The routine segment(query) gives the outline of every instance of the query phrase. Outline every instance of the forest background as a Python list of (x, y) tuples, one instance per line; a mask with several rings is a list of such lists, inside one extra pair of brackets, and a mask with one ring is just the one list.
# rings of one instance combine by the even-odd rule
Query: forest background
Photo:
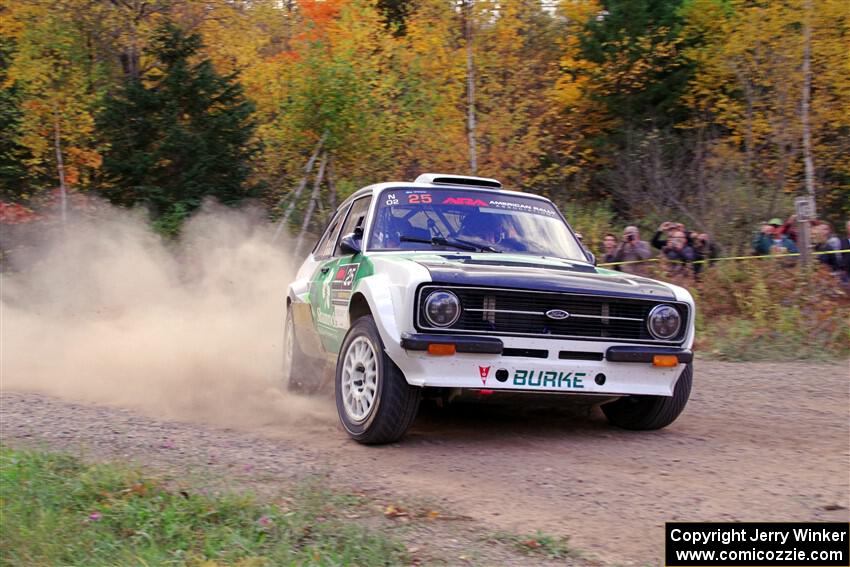
[[(806, 194), (806, 155), (812, 157), (811, 177), (820, 217), (841, 228), (850, 214), (850, 6), (843, 0), (21, 0), (0, 6), (0, 220), (8, 225), (46, 217), (95, 195), (121, 206), (146, 206), (156, 229), (168, 238), (177, 235), (182, 223), (210, 196), (229, 206), (254, 200), (294, 232), (317, 233), (337, 203), (356, 188), (377, 181), (411, 180), (424, 171), (478, 174), (554, 199), (597, 254), (603, 232), (636, 223), (649, 233), (664, 219), (712, 234), (728, 254), (746, 251), (759, 222), (793, 213), (793, 197)], [(708, 314), (747, 319), (749, 326), (729, 335), (729, 345), (774, 332), (780, 317), (794, 343), (847, 345), (846, 295), (831, 307), (828, 330), (800, 337), (796, 327), (814, 328), (810, 286), (797, 286), (797, 275), (784, 275), (789, 301), (777, 303), (778, 290), (762, 276), (775, 268), (735, 266), (709, 273)]]

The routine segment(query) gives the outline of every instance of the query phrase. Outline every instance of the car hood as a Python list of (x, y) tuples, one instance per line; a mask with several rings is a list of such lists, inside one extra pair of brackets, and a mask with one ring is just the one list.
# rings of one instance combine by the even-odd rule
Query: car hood
[(486, 287), (493, 287), (555, 292), (670, 300), (675, 299), (675, 294), (669, 286), (657, 281), (616, 271), (598, 268), (585, 263), (554, 258), (504, 254), (428, 254), (404, 255), (405, 259), (420, 264), (428, 270), (434, 283)]

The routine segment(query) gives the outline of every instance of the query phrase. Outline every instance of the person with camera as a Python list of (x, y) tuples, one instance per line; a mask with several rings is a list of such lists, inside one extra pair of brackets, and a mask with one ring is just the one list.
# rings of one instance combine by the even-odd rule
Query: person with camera
[(695, 253), (704, 261), (694, 264), (694, 272), (698, 275), (717, 258), (720, 256), (721, 250), (719, 245), (710, 237), (708, 233), (700, 233), (694, 236), (692, 247)]
[(670, 266), (669, 270), (670, 274), (687, 274), (691, 268), (695, 273), (699, 273), (697, 268), (701, 263), (694, 264), (693, 262), (703, 259), (688, 242), (687, 237), (684, 231), (675, 229), (670, 232), (670, 235), (662, 251), (664, 258), (670, 262)]
[(641, 261), (649, 259), (652, 255), (649, 245), (640, 239), (639, 231), (636, 226), (628, 226), (624, 229), (622, 240), (614, 253), (614, 262), (637, 262), (635, 263), (625, 264), (621, 266), (622, 271), (629, 273), (636, 273), (640, 274), (643, 270)]
[(685, 225), (681, 223), (669, 221), (664, 221), (658, 228), (651, 241), (652, 246), (659, 250), (663, 250), (667, 244), (668, 239), (671, 232), (677, 230), (683, 232), (687, 239), (689, 245), (693, 246), (694, 242), (694, 233), (685, 229)]

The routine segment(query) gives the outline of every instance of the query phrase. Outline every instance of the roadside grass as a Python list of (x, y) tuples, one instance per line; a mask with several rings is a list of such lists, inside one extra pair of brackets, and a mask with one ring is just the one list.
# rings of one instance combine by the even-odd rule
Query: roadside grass
[(166, 487), (162, 481), (146, 477), (136, 469), (114, 464), (89, 464), (67, 455), (0, 448), (0, 565), (85, 565), (89, 566), (140, 565), (182, 565), (212, 567), (223, 564), (256, 567), (271, 565), (392, 565), (409, 562), (403, 543), (344, 519), (345, 511), (351, 505), (353, 496), (335, 494), (314, 483), (303, 486), (288, 499), (264, 504), (245, 494), (196, 494)]
[(698, 351), (713, 358), (729, 360), (842, 360), (850, 355), (850, 291), (826, 270), (817, 265), (807, 271), (772, 260), (735, 265), (729, 263), (711, 268), (700, 283), (699, 290), (694, 290), (698, 307)]
[(491, 537), (492, 541), (510, 545), (515, 549), (527, 555), (541, 555), (549, 559), (564, 559), (568, 557), (578, 558), (582, 554), (569, 546), (568, 537), (552, 536), (538, 530), (534, 535), (520, 535), (503, 532), (498, 532)]
[(713, 359), (736, 361), (846, 360), (850, 352), (850, 288), (840, 283), (837, 278), (818, 265), (807, 271), (794, 264), (784, 264), (777, 260), (768, 259), (759, 261), (719, 263), (708, 268), (699, 281), (665, 276), (663, 266), (655, 266), (651, 275), (686, 287), (693, 294), (697, 307), (697, 327), (695, 351), (701, 356)]

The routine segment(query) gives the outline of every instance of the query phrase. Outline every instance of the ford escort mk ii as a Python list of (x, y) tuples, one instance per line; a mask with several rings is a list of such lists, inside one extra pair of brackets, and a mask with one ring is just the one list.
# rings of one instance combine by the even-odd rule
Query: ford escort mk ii
[(335, 363), (334, 389), (339, 417), (349, 436), (362, 443), (387, 443), (399, 439), (413, 422), (422, 396), (451, 400), (460, 395), (540, 394), (593, 396), (611, 423), (632, 430), (660, 429), (674, 421), (682, 411), (691, 391), (694, 330), (694, 302), (687, 290), (677, 286), (598, 267), (556, 207), (546, 197), (503, 189), (495, 179), (424, 173), (414, 182), (381, 183), (360, 189), (343, 202), (287, 290), (284, 363), (289, 389), (314, 393), (330, 383), (330, 372), (322, 373), (323, 362)]

